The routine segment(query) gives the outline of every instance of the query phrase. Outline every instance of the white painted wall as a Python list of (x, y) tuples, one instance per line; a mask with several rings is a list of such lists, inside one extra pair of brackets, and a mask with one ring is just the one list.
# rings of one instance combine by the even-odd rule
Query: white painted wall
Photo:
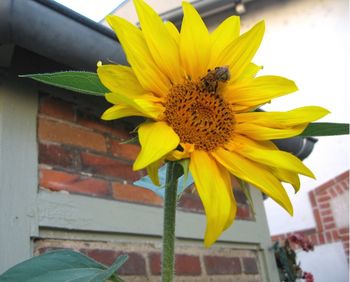
[(334, 243), (318, 246), (313, 251), (309, 252), (301, 252), (297, 253), (297, 260), (301, 262), (301, 268), (305, 271), (312, 273), (316, 282), (348, 282), (349, 273), (347, 260), (341, 242)]

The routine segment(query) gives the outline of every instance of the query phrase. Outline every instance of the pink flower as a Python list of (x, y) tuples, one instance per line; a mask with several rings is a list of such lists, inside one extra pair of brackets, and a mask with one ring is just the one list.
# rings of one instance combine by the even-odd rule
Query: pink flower
[(314, 282), (314, 279), (312, 274), (308, 272), (304, 272), (303, 275), (303, 280), (304, 278), (306, 282)]

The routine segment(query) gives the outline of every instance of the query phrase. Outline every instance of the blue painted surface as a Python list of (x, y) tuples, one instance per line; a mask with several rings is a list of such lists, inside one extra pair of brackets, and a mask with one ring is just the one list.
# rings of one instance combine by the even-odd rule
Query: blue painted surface
[[(159, 180), (161, 185), (159, 186), (154, 185), (148, 175), (138, 180), (133, 183), (135, 185), (152, 191), (162, 198), (164, 198), (165, 191), (166, 171), (166, 165), (164, 165), (158, 170)], [(190, 173), (191, 172), (188, 172), (188, 176), (185, 184), (184, 181), (184, 175), (179, 178), (178, 182), (178, 186), (177, 195), (181, 195), (182, 192), (194, 183), (193, 179)]]

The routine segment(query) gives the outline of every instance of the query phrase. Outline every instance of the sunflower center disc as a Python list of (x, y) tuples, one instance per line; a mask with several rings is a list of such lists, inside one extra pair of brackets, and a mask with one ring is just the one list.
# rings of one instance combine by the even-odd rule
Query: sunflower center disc
[(170, 91), (165, 106), (165, 117), (167, 122), (179, 136), (182, 143), (187, 143), (194, 144), (196, 149), (207, 151), (211, 151), (222, 145), (228, 141), (232, 135), (234, 126), (234, 116), (229, 106), (222, 98), (216, 89), (206, 83), (202, 80), (196, 82), (188, 81), (183, 84), (174, 85)]

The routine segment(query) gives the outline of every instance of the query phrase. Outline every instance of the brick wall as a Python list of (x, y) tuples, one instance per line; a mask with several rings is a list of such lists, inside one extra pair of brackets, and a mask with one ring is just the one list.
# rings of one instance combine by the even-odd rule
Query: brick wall
[[(48, 95), (41, 95), (38, 119), (39, 167), (39, 177), (40, 189), (48, 189), (52, 191), (65, 191), (72, 193), (123, 201), (134, 202), (141, 204), (162, 206), (162, 199), (150, 191), (131, 185), (134, 181), (146, 175), (146, 171), (132, 171), (132, 164), (140, 150), (138, 145), (120, 143), (131, 138), (129, 133), (133, 128), (121, 122), (106, 122), (80, 109), (76, 105)], [(199, 198), (194, 189), (188, 189), (184, 194), (179, 204), (179, 209), (186, 211), (203, 213), (203, 207)], [(235, 188), (234, 192), (238, 203), (237, 219), (253, 220), (253, 215), (243, 193)], [(238, 187), (235, 181), (233, 186)]]
[[(177, 244), (176, 251), (176, 261), (175, 265), (176, 281), (215, 281), (222, 282), (227, 281), (253, 282), (261, 281), (258, 259), (256, 251), (250, 250), (241, 250), (230, 247), (221, 248), (215, 247), (207, 249), (197, 245), (183, 245)], [(58, 240), (45, 239), (35, 241), (35, 255), (41, 254), (51, 250), (66, 248), (81, 252), (104, 264), (109, 265), (115, 260), (118, 255), (127, 254), (129, 258), (119, 271), (122, 278), (126, 281), (160, 281), (160, 263), (161, 257), (160, 253), (161, 247), (159, 243), (141, 242), (137, 243), (124, 242), (126, 243), (94, 242)]]
[[(85, 196), (105, 198), (111, 200), (132, 202), (136, 204), (151, 205), (161, 208), (163, 200), (152, 192), (132, 185), (134, 181), (145, 175), (145, 171), (132, 171), (132, 164), (140, 150), (137, 145), (123, 144), (119, 143), (130, 138), (129, 132), (133, 129), (128, 123), (119, 121), (107, 122), (102, 121), (95, 115), (83, 110), (75, 103), (66, 101), (46, 94), (41, 94), (38, 118), (39, 183), (39, 189), (45, 189), (54, 192), (80, 194)], [(257, 257), (255, 251), (227, 248), (205, 250), (201, 244), (177, 248), (176, 273), (181, 281), (205, 281), (205, 277), (212, 281), (232, 281), (232, 277), (236, 277), (240, 281), (260, 281)], [(68, 248), (80, 251), (102, 262), (111, 263), (116, 256), (122, 252), (130, 254), (130, 261), (122, 268), (122, 273), (128, 277), (127, 281), (140, 281), (159, 280), (160, 266), (160, 246), (144, 242), (136, 244), (128, 242), (122, 243), (92, 242), (93, 241), (38, 239), (34, 243), (35, 255), (51, 249)], [(187, 212), (204, 213), (202, 204), (194, 188), (186, 190), (178, 205), (178, 209)], [(237, 219), (246, 220), (254, 220), (253, 214), (250, 209), (244, 194), (238, 189), (234, 189), (235, 196), (238, 203)], [(235, 181), (233, 186), (238, 187)]]
[[(303, 233), (315, 245), (320, 245), (335, 242), (342, 242), (345, 253), (349, 261), (349, 223), (348, 219), (349, 199), (349, 171), (347, 171), (309, 192), (309, 197), (313, 211), (314, 216), (316, 223), (316, 228), (307, 230), (297, 231)], [(272, 237), (273, 241), (279, 240), (284, 241), (290, 233), (286, 234), (280, 234)]]

